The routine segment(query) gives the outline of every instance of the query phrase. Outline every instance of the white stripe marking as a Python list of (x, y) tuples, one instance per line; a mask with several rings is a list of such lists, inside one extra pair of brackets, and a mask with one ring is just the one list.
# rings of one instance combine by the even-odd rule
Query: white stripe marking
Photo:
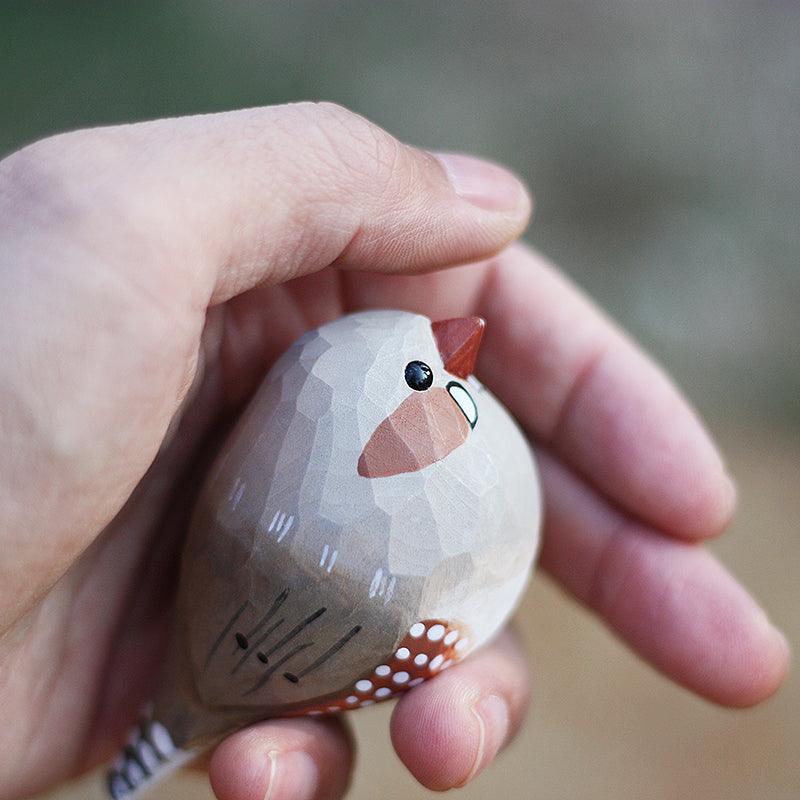
[(338, 554), (338, 550), (334, 550), (332, 554), (331, 558), (328, 564), (327, 571), (329, 573), (331, 572), (336, 561)]
[(234, 489), (231, 495), (232, 507), (235, 510), (241, 500), (245, 490), (246, 483), (239, 478), (238, 478), (234, 485)]
[(287, 533), (288, 533), (292, 526), (294, 521), (294, 516), (290, 515), (287, 520), (280, 533), (277, 539), (277, 542), (280, 543)]
[(376, 571), (371, 583), (369, 591), (369, 597), (372, 598), (376, 595), (381, 579), (383, 572), (382, 568), (378, 568)]

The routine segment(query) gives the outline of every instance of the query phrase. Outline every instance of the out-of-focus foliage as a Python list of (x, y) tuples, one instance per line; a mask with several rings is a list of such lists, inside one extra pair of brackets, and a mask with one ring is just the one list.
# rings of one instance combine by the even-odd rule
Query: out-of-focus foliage
[(662, 357), (708, 412), (800, 420), (800, 264), (800, 3), (611, 0), (607, 2), (323, 2), (185, 2), (98, 3), (7, 3), (0, 6), (0, 154), (54, 131), (83, 126), (310, 98), (338, 100), (372, 118), (405, 139), (429, 147), (474, 150), (510, 164), (534, 184), (539, 210), (529, 236)]

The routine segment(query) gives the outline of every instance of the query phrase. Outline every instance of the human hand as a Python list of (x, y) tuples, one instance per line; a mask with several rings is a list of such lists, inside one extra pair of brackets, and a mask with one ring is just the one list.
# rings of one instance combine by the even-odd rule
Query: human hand
[[(782, 681), (788, 657), (786, 643), (747, 594), (697, 542), (722, 530), (732, 513), (735, 493), (701, 424), (660, 371), (542, 258), (519, 244), (496, 255), (523, 231), (530, 204), (518, 181), (501, 169), (463, 156), (437, 158), (402, 145), (375, 126), (336, 106), (302, 104), (77, 132), (45, 140), (0, 161), (0, 538), (0, 705), (5, 711), (0, 741), (0, 799), (27, 796), (94, 764), (112, 753), (152, 691), (164, 649), (180, 542), (192, 498), (219, 440), (273, 359), (302, 332), (358, 307), (406, 307), (436, 318), (480, 314), (489, 323), (477, 370), (537, 443), (547, 508), (542, 566), (658, 668), (693, 691), (729, 706), (751, 705), (772, 693)], [(391, 734), (398, 755), (421, 782), (438, 790), (464, 784), (488, 764), (520, 723), (530, 693), (526, 664), (511, 633), (402, 698), (394, 709)], [(211, 781), (220, 800), (271, 799), (342, 796), (351, 765), (350, 743), (341, 719), (266, 721), (226, 739), (210, 759)]]

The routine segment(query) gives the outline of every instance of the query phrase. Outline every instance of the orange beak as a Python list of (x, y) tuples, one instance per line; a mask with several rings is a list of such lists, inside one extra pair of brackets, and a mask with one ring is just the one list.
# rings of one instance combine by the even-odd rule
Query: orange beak
[[(363, 450), (358, 462), (358, 472), (362, 477), (375, 478), (417, 471), (444, 458), (457, 447), (465, 442), (477, 418), (476, 407), (466, 388), (456, 381), (450, 381), (446, 388), (438, 387), (412, 392), (375, 430)], [(473, 371), (485, 325), (484, 320), (477, 317), (451, 319), (432, 323), (432, 331), (446, 371), (462, 379), (467, 378)]]
[(473, 373), (485, 327), (485, 321), (479, 317), (465, 317), (433, 322), (431, 327), (445, 368), (448, 372), (458, 377), (465, 379)]

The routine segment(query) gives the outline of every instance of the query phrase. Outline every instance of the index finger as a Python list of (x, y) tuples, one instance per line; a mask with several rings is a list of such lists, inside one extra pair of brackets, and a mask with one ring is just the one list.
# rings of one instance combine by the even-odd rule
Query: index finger
[(711, 536), (725, 526), (733, 510), (735, 492), (717, 450), (692, 408), (659, 367), (587, 298), (538, 253), (518, 243), (489, 261), (422, 276), (374, 275), (369, 282), (347, 280), (345, 294), (352, 306), (383, 307), (396, 303), (438, 318), (478, 313), (488, 321), (476, 373), (490, 385), (531, 436), (543, 443), (614, 501), (661, 530), (689, 539)]
[(547, 444), (563, 459), (629, 512), (672, 534), (689, 539), (717, 534), (728, 522), (735, 502), (735, 491), (720, 456), (695, 412), (660, 368), (541, 256), (523, 246), (513, 246), (491, 262), (477, 309), (488, 321), (478, 368), (531, 434)]

